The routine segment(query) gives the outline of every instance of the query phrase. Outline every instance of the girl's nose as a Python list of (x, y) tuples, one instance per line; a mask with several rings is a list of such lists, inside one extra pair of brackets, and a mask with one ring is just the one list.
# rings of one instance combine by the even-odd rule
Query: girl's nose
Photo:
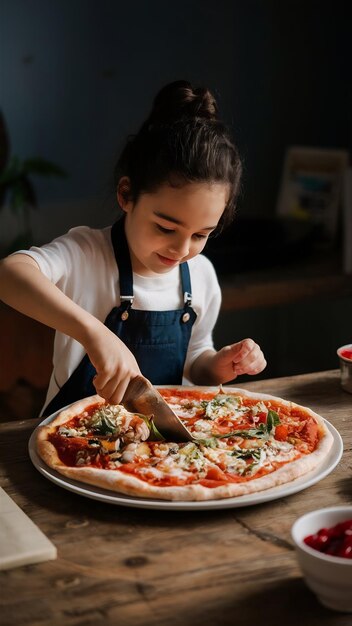
[(190, 243), (188, 238), (179, 238), (177, 242), (175, 240), (173, 243), (172, 247), (169, 248), (170, 254), (175, 255), (179, 258), (183, 258), (189, 254)]

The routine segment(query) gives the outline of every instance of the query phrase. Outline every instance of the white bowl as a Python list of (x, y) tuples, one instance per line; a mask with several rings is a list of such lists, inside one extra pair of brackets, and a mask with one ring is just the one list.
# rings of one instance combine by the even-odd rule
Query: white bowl
[(316, 510), (310, 512), (297, 519), (293, 525), (291, 531), (299, 564), (303, 573), (307, 585), (317, 596), (320, 602), (325, 606), (331, 609), (344, 612), (352, 612), (352, 559), (337, 557), (325, 554), (308, 546), (304, 542), (305, 537), (315, 533), (322, 528), (330, 528), (341, 522), (352, 518), (352, 507), (347, 505)]

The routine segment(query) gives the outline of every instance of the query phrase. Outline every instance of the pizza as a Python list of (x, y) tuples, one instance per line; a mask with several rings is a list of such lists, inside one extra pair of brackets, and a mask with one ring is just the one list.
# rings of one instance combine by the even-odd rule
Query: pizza
[(68, 478), (132, 496), (172, 500), (197, 501), (235, 497), (258, 492), (289, 482), (316, 468), (324, 461), (333, 443), (333, 437), (323, 418), (308, 408), (280, 398), (236, 388), (184, 387), (159, 388), (160, 393), (193, 435), (193, 440), (178, 443), (164, 439), (153, 423), (153, 417), (129, 412), (123, 405), (111, 405), (98, 395), (83, 399), (62, 410), (49, 422), (38, 427), (36, 438), (37, 452), (47, 465)]

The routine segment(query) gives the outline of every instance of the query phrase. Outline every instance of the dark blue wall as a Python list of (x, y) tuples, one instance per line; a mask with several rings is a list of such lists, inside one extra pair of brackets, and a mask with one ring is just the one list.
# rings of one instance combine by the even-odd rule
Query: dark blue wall
[[(97, 197), (103, 206), (111, 201), (113, 164), (126, 135), (138, 128), (149, 109), (155, 92), (166, 82), (183, 77), (200, 84), (208, 84), (218, 96), (223, 118), (234, 127), (234, 133), (245, 161), (244, 193), (239, 210), (245, 214), (269, 214), (274, 212), (285, 148), (293, 144), (332, 147), (351, 146), (351, 108), (349, 42), (352, 29), (347, 17), (347, 1), (275, 0), (180, 0), (171, 4), (162, 0), (129, 1), (109, 0), (2, 0), (0, 10), (1, 107), (5, 115), (14, 153), (26, 157), (37, 155), (53, 160), (70, 172), (67, 181), (36, 180), (41, 204), (60, 202), (64, 205)], [(71, 209), (66, 222), (83, 221)], [(94, 222), (109, 222), (109, 215), (103, 211)]]

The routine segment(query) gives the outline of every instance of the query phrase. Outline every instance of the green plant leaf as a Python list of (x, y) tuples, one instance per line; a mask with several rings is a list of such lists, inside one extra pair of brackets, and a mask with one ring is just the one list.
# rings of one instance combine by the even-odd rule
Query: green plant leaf
[(47, 177), (50, 176), (67, 177), (67, 173), (64, 169), (49, 161), (43, 159), (39, 157), (25, 160), (23, 164), (24, 170), (27, 173), (36, 174)]
[(16, 180), (13, 184), (11, 189), (10, 196), (10, 206), (14, 213), (18, 213), (21, 211), (26, 203), (25, 198), (25, 193), (23, 189), (23, 186), (19, 180)]
[(18, 178), (22, 176), (23, 172), (23, 167), (21, 162), (19, 158), (14, 155), (10, 160), (8, 165), (2, 172), (0, 176), (0, 187), (6, 188), (10, 186), (15, 183)]
[(36, 196), (33, 185), (31, 183), (25, 176), (20, 177), (13, 184), (10, 191), (10, 206), (13, 211), (17, 213), (23, 212), (29, 207), (36, 207), (37, 202), (36, 200)]

